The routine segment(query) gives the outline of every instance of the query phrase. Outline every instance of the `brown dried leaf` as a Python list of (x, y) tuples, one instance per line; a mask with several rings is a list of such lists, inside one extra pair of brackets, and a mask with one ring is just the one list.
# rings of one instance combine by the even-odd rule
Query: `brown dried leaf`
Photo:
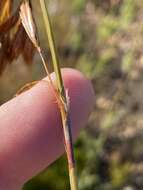
[(15, 27), (19, 19), (19, 15), (18, 10), (17, 10), (14, 15), (13, 15), (8, 19), (0, 25), (0, 36), (1, 36), (8, 32), (13, 28)]
[(35, 81), (28, 83), (25, 85), (20, 89), (18, 91), (15, 96), (15, 97), (30, 89), (38, 83), (40, 81)]
[(39, 48), (37, 39), (36, 34), (36, 29), (34, 21), (32, 16), (32, 12), (29, 4), (29, 1), (25, 0), (24, 1), (21, 5), (20, 8), (20, 17), (23, 25), (26, 31), (26, 32), (34, 45), (35, 45), (36, 48)]
[(11, 11), (13, 2), (13, 0), (1, 0), (0, 5), (0, 25), (2, 25), (6, 20), (7, 22), (7, 20), (10, 16)]
[(23, 57), (24, 60), (26, 64), (32, 64), (32, 62), (35, 52), (35, 48), (33, 44), (28, 37), (27, 39), (26, 37), (25, 45), (22, 53)]
[(10, 43), (9, 38), (8, 36), (3, 36), (3, 38), (1, 38), (0, 43), (0, 75), (8, 63), (8, 55), (7, 57), (9, 44)]
[(23, 24), (20, 24), (16, 33), (11, 41), (9, 48), (9, 58), (10, 58), (9, 60), (10, 62), (13, 61), (13, 60), (18, 58), (18, 57), (23, 51), (25, 44), (27, 36), (25, 31), (22, 25)]
[[(22, 55), (26, 63), (28, 64), (32, 63), (32, 60), (34, 55), (34, 51), (35, 49), (27, 35), (24, 28), (21, 23), (21, 21), (19, 15), (19, 9), (20, 7), (17, 8), (16, 12), (12, 14), (12, 10), (13, 0), (0, 0), (0, 74), (1, 74), (7, 64), (12, 62), (13, 60), (18, 58), (19, 55)], [(30, 12), (26, 12), (30, 18), (31, 15), (29, 16)]]

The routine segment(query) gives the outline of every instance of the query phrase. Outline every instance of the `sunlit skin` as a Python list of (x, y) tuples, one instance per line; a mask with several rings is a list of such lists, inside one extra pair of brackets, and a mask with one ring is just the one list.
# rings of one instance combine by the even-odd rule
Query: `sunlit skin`
[[(3, 105), (1, 106), (0, 113), (0, 190), (20, 190), (24, 183), (30, 179), (52, 163), (63, 154), (64, 150), (63, 141), (63, 135), (61, 122), (59, 110), (52, 90), (50, 86), (45, 80), (40, 82), (31, 89), (27, 91)], [(71, 106), (71, 117), (73, 129), (73, 133), (74, 139), (76, 138), (82, 128), (86, 125), (89, 115), (92, 110), (94, 102), (94, 94), (92, 86), (90, 82), (79, 72), (75, 70), (71, 69), (63, 69), (62, 73), (65, 85), (68, 90), (70, 98)], [(52, 78), (55, 78), (52, 73)]]

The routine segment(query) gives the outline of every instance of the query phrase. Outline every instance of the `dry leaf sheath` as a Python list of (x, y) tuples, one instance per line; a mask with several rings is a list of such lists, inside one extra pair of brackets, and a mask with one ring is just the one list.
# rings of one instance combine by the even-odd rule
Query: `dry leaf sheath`
[(42, 51), (40, 49), (36, 35), (36, 30), (35, 25), (33, 20), (32, 15), (31, 9), (28, 1), (23, 1), (22, 5), (20, 7), (20, 17), (23, 25), (30, 39), (34, 45), (37, 49), (38, 51)]
[(43, 20), (44, 20), (47, 32), (48, 39), (53, 62), (54, 68), (56, 75), (57, 84), (57, 88), (55, 88), (52, 81), (47, 67), (46, 62), (42, 53), (42, 51), (38, 42), (38, 41), (35, 24), (33, 17), (32, 12), (29, 1), (28, 0), (24, 0), (20, 8), (20, 17), (23, 25), (29, 37), (39, 53), (48, 76), (49, 80), (50, 83), (54, 91), (58, 104), (61, 114), (62, 121), (63, 125), (64, 137), (65, 147), (67, 154), (69, 168), (69, 172), (70, 180), (71, 190), (78, 190), (77, 180), (75, 168), (75, 163), (73, 147), (72, 138), (71, 128), (70, 115), (70, 104), (68, 94), (64, 87), (61, 73), (57, 54), (55, 44), (49, 17), (45, 6), (45, 2), (42, 0), (40, 0), (41, 9), (43, 14)]

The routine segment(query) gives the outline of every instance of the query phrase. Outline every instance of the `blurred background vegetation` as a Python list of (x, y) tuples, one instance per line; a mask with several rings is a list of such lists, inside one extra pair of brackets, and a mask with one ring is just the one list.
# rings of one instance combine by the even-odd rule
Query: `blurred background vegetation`
[[(61, 61), (62, 67), (74, 67), (81, 71), (92, 81), (96, 95), (94, 110), (87, 125), (86, 131), (82, 132), (76, 144), (76, 156), (78, 165), (79, 185), (81, 190), (139, 190), (143, 189), (143, 90), (143, 4), (143, 0), (74, 0), (70, 1), (66, 0), (49, 0), (47, 4), (50, 12)], [(31, 81), (41, 79), (44, 75), (44, 71), (40, 63), (40, 59), (36, 53), (34, 60), (34, 64), (28, 67), (24, 64), (21, 57), (6, 68), (6, 70), (0, 78), (0, 102), (1, 104), (13, 97), (16, 91), (24, 84)], [(52, 189), (56, 190), (69, 189), (66, 161), (64, 156), (46, 170), (25, 185), (24, 190), (43, 190)], [(45, 41), (45, 37), (41, 34), (41, 39), (43, 46), (46, 46)]]

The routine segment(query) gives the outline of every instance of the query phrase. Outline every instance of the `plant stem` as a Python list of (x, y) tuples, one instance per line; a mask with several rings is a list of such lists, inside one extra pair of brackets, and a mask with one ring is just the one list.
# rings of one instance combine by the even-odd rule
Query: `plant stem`
[(43, 17), (45, 24), (46, 30), (48, 37), (49, 44), (51, 52), (53, 63), (54, 69), (56, 74), (57, 80), (58, 88), (63, 95), (64, 95), (64, 87), (62, 78), (60, 70), (60, 66), (58, 57), (57, 50), (55, 45), (54, 38), (52, 30), (51, 23), (50, 21), (48, 12), (45, 5), (45, 1), (44, 0), (40, 0), (41, 10), (42, 8)]
[(71, 190), (78, 190), (78, 184), (76, 172), (75, 161), (74, 157), (73, 144), (71, 128), (70, 113), (69, 105), (68, 96), (65, 90), (62, 78), (59, 61), (58, 55), (54, 39), (54, 37), (51, 24), (50, 19), (48, 12), (48, 11), (46, 8), (45, 2), (44, 0), (40, 0), (40, 3), (44, 21), (45, 25), (51, 53), (54, 69), (56, 75), (57, 85), (59, 93), (60, 98), (62, 103), (60, 107), (61, 116), (62, 120), (64, 134), (65, 146), (66, 151), (67, 155), (68, 162), (69, 168), (69, 174), (70, 180)]

